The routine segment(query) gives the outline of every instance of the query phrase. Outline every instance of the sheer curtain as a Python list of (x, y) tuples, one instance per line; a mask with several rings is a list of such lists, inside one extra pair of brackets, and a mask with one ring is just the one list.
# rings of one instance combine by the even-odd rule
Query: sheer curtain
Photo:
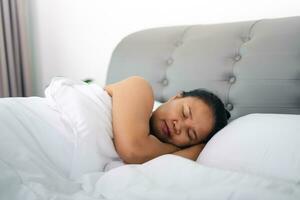
[(30, 61), (29, 44), (27, 32), (28, 27), (27, 26), (28, 13), (27, 10), (27, 0), (0, 0), (0, 97), (15, 97), (28, 96), (32, 95), (31, 71), (30, 68), (31, 63)]

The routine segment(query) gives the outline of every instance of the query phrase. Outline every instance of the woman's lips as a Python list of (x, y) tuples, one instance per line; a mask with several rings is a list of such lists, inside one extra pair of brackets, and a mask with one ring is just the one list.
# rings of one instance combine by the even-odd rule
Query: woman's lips
[(163, 133), (168, 137), (170, 136), (170, 131), (167, 125), (166, 121), (163, 121), (162, 126)]

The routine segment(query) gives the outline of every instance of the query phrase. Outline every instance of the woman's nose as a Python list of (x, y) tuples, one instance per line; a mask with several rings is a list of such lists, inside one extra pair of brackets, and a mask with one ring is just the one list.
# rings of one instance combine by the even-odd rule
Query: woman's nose
[(183, 132), (188, 130), (191, 125), (189, 121), (187, 120), (180, 121), (174, 120), (173, 123), (174, 133), (177, 134), (181, 134)]
[(174, 120), (173, 122), (173, 126), (174, 132), (175, 134), (179, 134), (180, 133), (180, 129), (178, 121)]
[(173, 123), (174, 133), (177, 134), (182, 134), (180, 133), (184, 130), (182, 129), (185, 129), (185, 124), (182, 122), (181, 122), (174, 120)]

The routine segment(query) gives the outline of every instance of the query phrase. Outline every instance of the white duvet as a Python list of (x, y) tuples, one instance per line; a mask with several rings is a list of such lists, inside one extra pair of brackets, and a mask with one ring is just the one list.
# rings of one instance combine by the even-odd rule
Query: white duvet
[(72, 199), (80, 200), (105, 199), (128, 199), (132, 200), (137, 199), (236, 199), (300, 199), (300, 190), (299, 185), (292, 182), (261, 177), (206, 167), (192, 161), (173, 155), (165, 155), (152, 160), (142, 165), (123, 165), (114, 148), (111, 123), (111, 104), (109, 96), (101, 87), (61, 78), (55, 78), (46, 91), (46, 98), (33, 97), (29, 98), (18, 98), (0, 99), (0, 200), (55, 199), (67, 200)]

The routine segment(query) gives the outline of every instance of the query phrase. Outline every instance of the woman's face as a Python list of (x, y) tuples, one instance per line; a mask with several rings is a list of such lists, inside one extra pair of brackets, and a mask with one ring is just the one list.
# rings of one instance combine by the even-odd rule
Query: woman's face
[(198, 98), (194, 97), (181, 97), (181, 95), (176, 95), (163, 104), (154, 111), (150, 119), (150, 133), (154, 135), (159, 139), (164, 142), (173, 144), (179, 147), (185, 147), (196, 144), (200, 143), (205, 140), (211, 131), (213, 127), (214, 123), (214, 117), (211, 109), (208, 105)]

